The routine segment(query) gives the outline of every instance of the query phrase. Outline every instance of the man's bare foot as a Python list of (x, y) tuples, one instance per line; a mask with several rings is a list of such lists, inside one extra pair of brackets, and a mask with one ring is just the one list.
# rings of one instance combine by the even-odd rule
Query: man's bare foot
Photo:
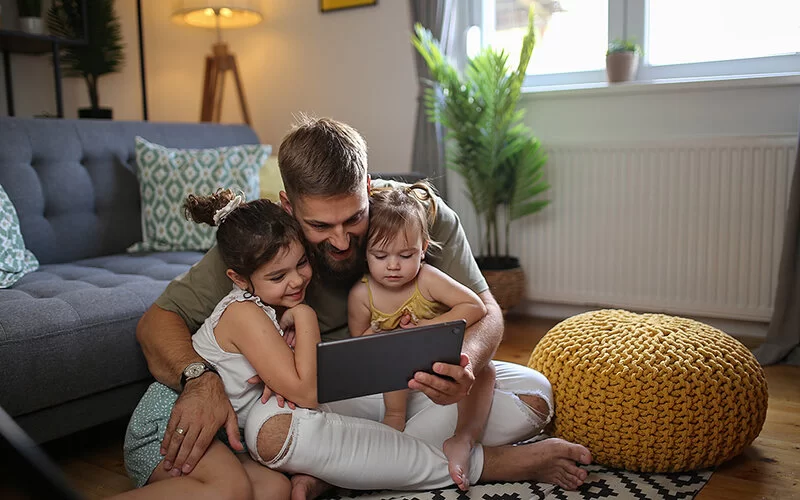
[(383, 419), (383, 423), (403, 433), (406, 423), (405, 415), (394, 415), (386, 414)]
[(461, 491), (467, 491), (470, 486), (468, 474), (470, 469), (470, 456), (473, 445), (472, 439), (465, 435), (455, 435), (447, 439), (443, 444), (443, 451), (448, 459), (448, 466), (450, 475), (456, 485)]
[(291, 500), (312, 500), (332, 487), (332, 485), (312, 476), (304, 474), (297, 474), (291, 477)]
[(568, 490), (574, 490), (581, 486), (588, 475), (587, 471), (578, 467), (576, 463), (587, 465), (591, 463), (591, 453), (584, 446), (568, 442), (561, 439), (552, 438), (525, 445), (493, 447), (484, 447), (485, 462), (481, 482), (533, 480), (553, 484)]

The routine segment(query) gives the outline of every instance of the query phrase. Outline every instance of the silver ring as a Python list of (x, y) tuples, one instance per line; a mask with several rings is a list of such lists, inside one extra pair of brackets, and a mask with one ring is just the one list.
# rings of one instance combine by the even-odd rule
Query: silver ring
[(185, 432), (186, 431), (182, 428), (176, 428), (176, 430), (175, 432), (180, 435), (183, 435)]

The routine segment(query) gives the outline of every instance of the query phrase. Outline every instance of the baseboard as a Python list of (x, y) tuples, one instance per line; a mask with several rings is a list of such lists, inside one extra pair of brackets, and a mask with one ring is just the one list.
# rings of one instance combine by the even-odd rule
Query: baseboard
[[(769, 324), (760, 322), (693, 316), (685, 316), (705, 323), (725, 332), (739, 340), (748, 347), (754, 347), (764, 342)], [(538, 317), (561, 320), (575, 315), (594, 310), (600, 309), (600, 307), (535, 301), (524, 301), (514, 308), (514, 312)], [(651, 311), (639, 311), (629, 308), (633, 312), (653, 312)]]

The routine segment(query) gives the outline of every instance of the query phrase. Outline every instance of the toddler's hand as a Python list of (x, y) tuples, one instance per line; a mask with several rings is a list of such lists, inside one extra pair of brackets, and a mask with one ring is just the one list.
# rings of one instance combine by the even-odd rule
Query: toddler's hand
[[(296, 407), (295, 403), (285, 399), (284, 397), (277, 393), (273, 391), (264, 383), (261, 400), (261, 404), (265, 404), (274, 393), (279, 407), (283, 408), (284, 404), (288, 405), (290, 409), (294, 410)], [(250, 384), (262, 384), (263, 382), (261, 378), (257, 374), (246, 381)]]
[(410, 313), (406, 313), (400, 318), (399, 327), (402, 328), (412, 328), (418, 325), (414, 322), (414, 321)]
[(280, 319), (279, 324), (280, 327), (285, 333), (294, 330), (295, 320), (295, 312), (294, 307), (286, 310)]
[(296, 331), (294, 327), (290, 327), (284, 331), (283, 337), (287, 345), (293, 349), (296, 344)]

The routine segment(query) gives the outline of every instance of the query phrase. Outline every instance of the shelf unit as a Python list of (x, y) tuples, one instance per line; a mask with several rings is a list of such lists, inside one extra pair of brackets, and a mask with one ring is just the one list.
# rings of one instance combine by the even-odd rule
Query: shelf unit
[[(63, 105), (60, 60), (60, 50), (63, 45), (86, 44), (86, 39), (75, 40), (71, 39), (65, 39), (49, 35), (41, 35), (31, 34), (20, 31), (0, 29), (0, 51), (3, 55), (7, 106), (9, 116), (14, 116), (15, 112), (14, 107), (10, 57), (11, 53), (33, 55), (41, 55), (51, 53), (53, 61), (56, 94), (57, 117), (63, 118)], [(143, 114), (143, 120), (148, 121), (147, 93), (146, 84), (143, 39), (142, 6), (140, 0), (136, 0), (137, 10), (137, 27)], [(86, 0), (83, 0), (82, 7), (84, 14), (84, 19), (87, 19), (87, 7)], [(84, 32), (87, 32), (86, 22), (84, 22)]]
[[(34, 34), (16, 30), (0, 29), (0, 51), (3, 55), (3, 64), (5, 79), (5, 83), (7, 110), (9, 116), (15, 116), (12, 79), (11, 54), (36, 55), (42, 55), (50, 53), (53, 60), (53, 65), (57, 116), (63, 119), (63, 100), (60, 55), (61, 48), (66, 45), (84, 45), (88, 43), (86, 36), (81, 39), (67, 39), (45, 34)], [(81, 6), (83, 13), (84, 34), (88, 32), (87, 18), (87, 2), (83, 0)]]
[(75, 40), (65, 39), (49, 35), (40, 35), (11, 30), (0, 30), (0, 49), (3, 55), (7, 109), (9, 117), (15, 115), (12, 79), (11, 54), (40, 55), (50, 53), (53, 59), (53, 63), (56, 99), (57, 117), (63, 118), (63, 101), (60, 58), (60, 50), (63, 45), (72, 45), (85, 44), (86, 40)]

